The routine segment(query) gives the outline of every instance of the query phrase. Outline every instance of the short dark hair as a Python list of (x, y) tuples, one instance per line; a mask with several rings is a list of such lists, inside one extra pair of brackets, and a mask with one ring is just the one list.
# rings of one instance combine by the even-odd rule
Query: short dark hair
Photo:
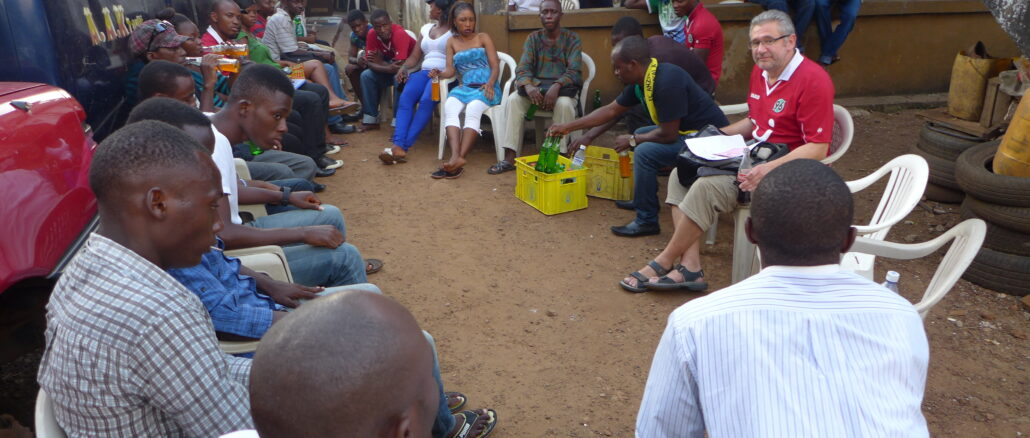
[(163, 122), (181, 129), (187, 126), (195, 126), (206, 127), (211, 126), (211, 120), (199, 110), (180, 101), (165, 97), (154, 97), (143, 101), (130, 112), (126, 123), (133, 123), (146, 120), (154, 120)]
[(89, 171), (89, 184), (97, 198), (102, 204), (128, 189), (127, 184), (137, 181), (140, 176), (154, 173), (162, 169), (196, 169), (201, 167), (200, 156), (210, 156), (210, 152), (183, 131), (166, 123), (152, 120), (147, 120), (126, 125), (109, 136), (96, 148)]
[(853, 219), (854, 211), (852, 194), (840, 176), (829, 167), (815, 160), (807, 159), (798, 159), (782, 164), (770, 172), (762, 179), (752, 196), (751, 211), (752, 230), (765, 259), (788, 265), (803, 266), (823, 263), (838, 257), (846, 242)]
[(151, 97), (158, 93), (170, 95), (175, 92), (176, 78), (184, 77), (192, 79), (192, 75), (188, 69), (182, 65), (162, 60), (153, 60), (145, 65), (139, 74), (138, 91), (141, 99), (146, 99)]
[(646, 64), (650, 59), (650, 50), (646, 40), (641, 36), (628, 36), (621, 41), (614, 47), (615, 56), (619, 61), (624, 62), (636, 61), (642, 64)]
[(390, 19), (390, 15), (386, 10), (382, 9), (376, 9), (371, 12), (370, 17), (370, 22), (374, 22), (380, 18), (384, 18)]
[(631, 16), (623, 16), (617, 20), (612, 28), (611, 35), (621, 35), (626, 37), (631, 36), (643, 36), (643, 31), (640, 22)]
[(430, 2), (436, 5), (442, 12), (440, 19), (440, 22), (445, 23), (449, 23), (451, 10), (454, 4), (455, 4), (455, 0), (430, 0)]
[(277, 68), (263, 64), (252, 64), (243, 70), (239, 75), (229, 95), (229, 104), (243, 99), (252, 100), (259, 96), (269, 96), (275, 92), (280, 92), (292, 98), (294, 94), (294, 88), (290, 79)]
[(354, 9), (347, 13), (346, 20), (348, 24), (349, 24), (359, 20), (367, 20), (366, 16), (362, 10), (358, 9)]
[(248, 8), (254, 4), (256, 2), (253, 0), (235, 0), (236, 4), (239, 6), (241, 10), (244, 10)]

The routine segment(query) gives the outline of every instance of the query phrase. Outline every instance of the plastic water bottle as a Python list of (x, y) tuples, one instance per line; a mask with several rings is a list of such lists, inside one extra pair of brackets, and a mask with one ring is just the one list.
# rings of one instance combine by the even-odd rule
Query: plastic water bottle
[(886, 281), (881, 285), (896, 293), (899, 293), (898, 283), (900, 279), (900, 274), (895, 271), (887, 271), (885, 278)]
[(574, 155), (571, 166), (571, 170), (575, 170), (582, 169), (584, 166), (586, 149), (586, 145), (580, 145), (578, 151)]

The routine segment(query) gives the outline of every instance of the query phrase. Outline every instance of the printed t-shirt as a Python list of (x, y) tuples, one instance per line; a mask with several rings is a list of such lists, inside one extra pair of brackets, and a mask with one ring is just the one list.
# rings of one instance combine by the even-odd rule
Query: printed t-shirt
[[(663, 63), (659, 63), (655, 75), (655, 81), (653, 99), (659, 122), (665, 122), (680, 119), (679, 131), (697, 130), (708, 124), (723, 127), (729, 124), (725, 116), (712, 99), (710, 95), (694, 82), (690, 75), (676, 65)], [(627, 108), (639, 104), (647, 105), (637, 97), (636, 90), (637, 85), (628, 85), (617, 98), (616, 103)]]

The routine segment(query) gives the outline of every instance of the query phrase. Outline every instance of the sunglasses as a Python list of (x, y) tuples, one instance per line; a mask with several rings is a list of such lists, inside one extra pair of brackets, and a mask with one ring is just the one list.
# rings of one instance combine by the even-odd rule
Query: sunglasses
[(173, 24), (163, 20), (156, 23), (153, 27), (150, 40), (147, 47), (147, 52), (153, 52), (153, 45), (154, 41), (158, 35), (169, 30), (174, 30)]

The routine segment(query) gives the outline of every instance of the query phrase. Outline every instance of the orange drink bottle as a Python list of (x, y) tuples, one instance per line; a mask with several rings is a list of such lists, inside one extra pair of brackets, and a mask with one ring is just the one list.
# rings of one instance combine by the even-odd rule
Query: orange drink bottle
[(217, 68), (221, 71), (227, 73), (238, 73), (239, 69), (240, 63), (238, 59), (226, 58), (222, 58), (218, 60)]
[(618, 154), (619, 158), (619, 162), (620, 176), (623, 178), (627, 178), (632, 177), (632, 167), (628, 153), (629, 152), (624, 150)]
[(440, 91), (440, 81), (438, 77), (432, 79), (431, 84), (431, 99), (435, 102), (439, 102), (441, 98)]

